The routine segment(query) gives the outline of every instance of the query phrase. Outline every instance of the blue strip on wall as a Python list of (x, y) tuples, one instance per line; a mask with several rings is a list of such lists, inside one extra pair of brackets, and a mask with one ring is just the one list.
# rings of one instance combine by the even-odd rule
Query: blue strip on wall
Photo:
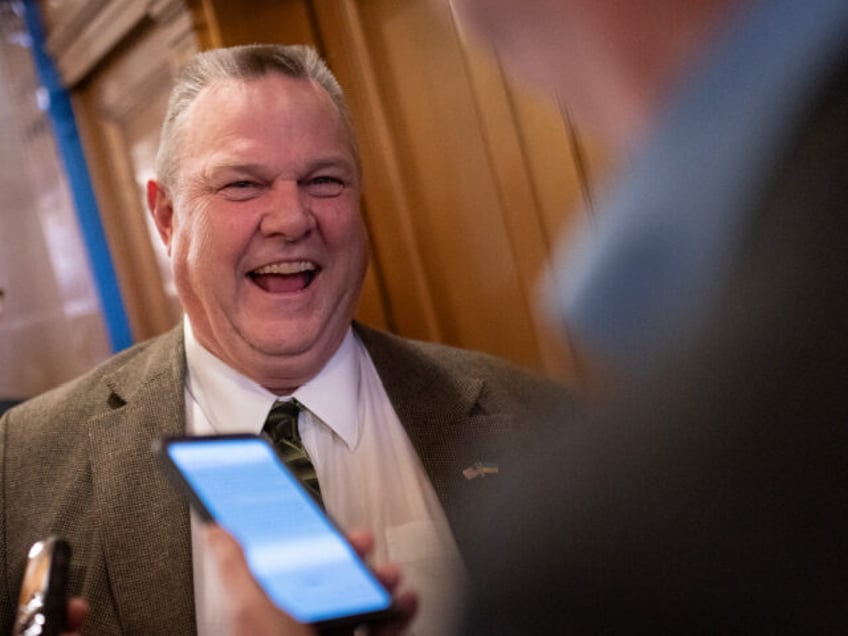
[(69, 181), (71, 192), (91, 266), (112, 350), (118, 351), (132, 345), (132, 336), (105, 236), (68, 94), (62, 85), (57, 72), (44, 47), (44, 36), (35, 0), (26, 0), (24, 4), (26, 25), (31, 39), (31, 49), (40, 82), (49, 95), (49, 115), (58, 149)]

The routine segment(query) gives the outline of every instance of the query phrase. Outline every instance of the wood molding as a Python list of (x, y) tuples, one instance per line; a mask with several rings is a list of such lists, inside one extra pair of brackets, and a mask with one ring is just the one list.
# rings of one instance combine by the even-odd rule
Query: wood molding
[(46, 43), (48, 52), (55, 56), (66, 50), (95, 19), (104, 7), (108, 4), (109, 0), (78, 0), (75, 4), (65, 9), (55, 22)]
[(104, 54), (96, 66), (73, 90), (74, 107), (115, 269), (135, 340), (141, 340), (162, 332), (174, 324), (180, 312), (166, 289), (154, 246), (156, 242), (147, 226), (147, 212), (143, 203), (143, 181), (152, 164), (150, 147), (155, 145), (173, 75), (187, 57), (197, 51), (191, 15), (179, 0), (159, 0), (141, 5), (151, 12), (139, 19), (135, 28), (125, 31), (120, 43)]

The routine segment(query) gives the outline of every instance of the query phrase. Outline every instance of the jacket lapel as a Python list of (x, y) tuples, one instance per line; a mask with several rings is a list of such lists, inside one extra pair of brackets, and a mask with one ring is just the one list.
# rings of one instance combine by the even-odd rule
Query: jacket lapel
[(112, 391), (110, 402), (113, 409), (93, 420), (89, 440), (93, 473), (94, 495), (102, 520), (100, 529), (107, 569), (123, 632), (138, 633), (156, 624), (155, 633), (191, 634), (195, 631), (189, 515), (187, 506), (174, 492), (156, 465), (151, 444), (163, 435), (182, 435), (185, 429), (184, 380), (185, 373), (184, 350), (181, 327), (151, 343), (151, 347), (105, 380)]
[[(508, 458), (503, 454), (505, 440), (516, 431), (517, 423), (514, 417), (499, 413), (488, 413), (481, 407), (481, 400), (486, 388), (484, 380), (460, 372), (448, 359), (434, 356), (409, 341), (355, 324), (356, 329), (371, 356), (389, 398), (415, 449), (455, 531), (466, 526), (469, 498), (483, 497), (504, 479), (499, 475), (469, 479), (462, 473), (479, 462), (488, 462), (497, 465), (501, 473), (509, 470), (502, 462)], [(456, 536), (462, 548), (463, 537)]]

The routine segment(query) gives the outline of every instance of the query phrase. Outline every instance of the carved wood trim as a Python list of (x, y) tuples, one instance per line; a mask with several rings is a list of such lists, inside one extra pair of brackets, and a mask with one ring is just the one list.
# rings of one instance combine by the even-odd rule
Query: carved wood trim
[(182, 0), (88, 0), (79, 4), (75, 12), (57, 25), (49, 35), (46, 44), (47, 50), (54, 60), (62, 82), (67, 87), (73, 87), (87, 75), (134, 29), (146, 19), (165, 22), (173, 18), (184, 6)]

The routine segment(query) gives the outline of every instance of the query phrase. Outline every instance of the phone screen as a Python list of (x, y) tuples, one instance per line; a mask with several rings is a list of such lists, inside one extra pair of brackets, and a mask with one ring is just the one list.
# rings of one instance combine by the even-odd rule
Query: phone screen
[(351, 617), (378, 614), (391, 608), (391, 596), (361, 560), (339, 530), (329, 519), (278, 457), (272, 446), (261, 436), (233, 436), (195, 437), (164, 440), (160, 448), (192, 491), (195, 504), (200, 504), (200, 512), (215, 520), (238, 540), (243, 548), (251, 571), (273, 602), (302, 623), (348, 622)]

